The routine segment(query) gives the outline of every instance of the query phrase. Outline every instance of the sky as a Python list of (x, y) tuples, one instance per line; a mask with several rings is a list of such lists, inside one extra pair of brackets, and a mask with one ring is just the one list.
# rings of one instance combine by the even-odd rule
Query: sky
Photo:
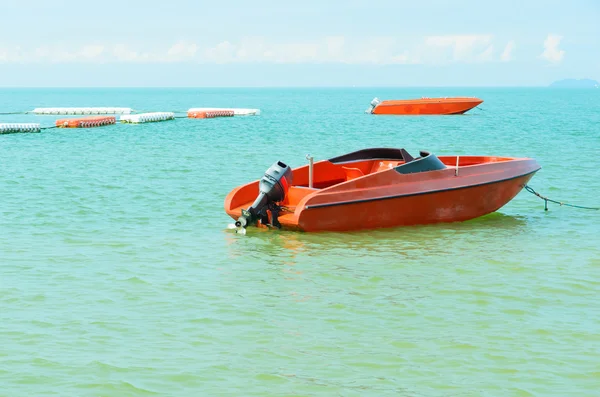
[(187, 87), (408, 86), (545, 86), (562, 78), (588, 78), (600, 80), (600, 0), (520, 0), (488, 1), (394, 0), (360, 1), (350, 0), (254, 1), (116, 0), (89, 1), (55, 0), (0, 0), (0, 87)]

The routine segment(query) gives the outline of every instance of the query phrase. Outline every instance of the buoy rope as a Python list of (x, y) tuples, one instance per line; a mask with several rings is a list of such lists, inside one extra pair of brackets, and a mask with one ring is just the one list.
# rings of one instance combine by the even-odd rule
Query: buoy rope
[(27, 112), (3, 112), (1, 113), (0, 114), (1, 115), (12, 115), (23, 114), (27, 114)]
[(558, 204), (561, 206), (565, 206), (582, 209), (595, 210), (600, 210), (600, 208), (596, 207), (592, 207), (580, 206), (566, 203), (550, 199), (550, 198), (543, 196), (535, 191), (534, 189), (527, 185), (524, 185), (524, 188), (529, 192), (533, 194), (541, 199), (545, 201), (545, 211), (548, 211), (548, 202), (552, 202), (553, 203)]

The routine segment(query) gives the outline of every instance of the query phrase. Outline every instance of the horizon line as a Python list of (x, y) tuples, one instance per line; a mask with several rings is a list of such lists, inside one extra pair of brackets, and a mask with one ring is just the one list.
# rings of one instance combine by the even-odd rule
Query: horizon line
[(181, 86), (177, 85), (171, 86), (125, 86), (127, 85), (119, 86), (0, 86), (0, 89), (92, 89), (121, 89), (125, 88), (148, 89), (235, 89), (243, 88), (250, 89), (266, 88), (277, 89), (287, 88), (290, 89), (312, 89), (316, 88), (333, 89), (343, 88), (356, 89), (375, 88), (379, 89), (394, 88), (424, 88), (428, 89), (447, 88), (541, 88), (583, 88), (581, 87), (553, 87), (550, 85), (479, 85), (475, 86), (465, 85), (451, 85), (429, 86), (425, 85), (405, 86), (381, 85), (346, 85), (324, 86), (315, 85), (299, 86), (288, 85), (274, 86), (254, 86), (250, 85), (230, 86)]

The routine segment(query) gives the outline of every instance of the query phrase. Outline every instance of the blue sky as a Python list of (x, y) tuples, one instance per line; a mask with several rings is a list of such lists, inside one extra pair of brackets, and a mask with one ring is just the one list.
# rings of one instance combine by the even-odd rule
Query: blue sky
[(543, 86), (562, 78), (600, 78), (600, 0), (449, 1), (355, 0), (253, 1), (140, 1), (2, 0), (0, 7), (0, 86), (352, 86)]

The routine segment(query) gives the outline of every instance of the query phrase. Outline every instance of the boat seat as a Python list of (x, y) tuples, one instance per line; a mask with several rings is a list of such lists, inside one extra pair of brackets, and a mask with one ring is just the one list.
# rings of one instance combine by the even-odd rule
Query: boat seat
[(360, 169), (356, 168), (345, 167), (341, 166), (344, 171), (346, 175), (346, 181), (358, 178), (362, 176), (364, 176), (364, 174)]
[(291, 186), (288, 191), (282, 204), (289, 207), (294, 207), (299, 202), (306, 196), (315, 192), (320, 189), (305, 187), (307, 186)]
[(376, 161), (373, 165), (371, 171), (371, 173), (377, 173), (375, 172), (385, 171), (396, 167), (400, 164), (402, 164), (402, 162), (396, 161)]

